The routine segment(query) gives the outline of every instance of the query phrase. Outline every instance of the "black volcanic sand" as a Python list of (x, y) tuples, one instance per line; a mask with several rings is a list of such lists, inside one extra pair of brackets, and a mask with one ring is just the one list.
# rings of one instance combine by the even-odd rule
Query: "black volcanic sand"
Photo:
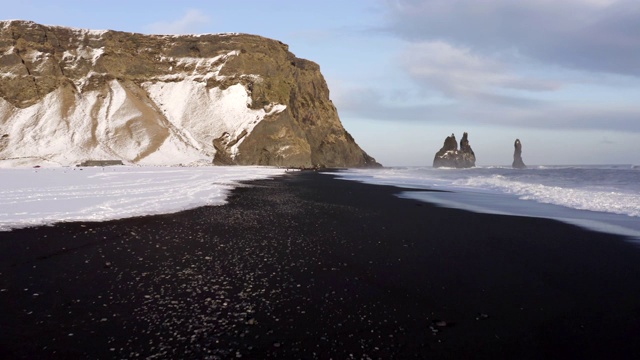
[(100, 223), (72, 223), (0, 233), (0, 358), (198, 358), (456, 358), (638, 358), (640, 350), (640, 250), (620, 237), (592, 232), (550, 220), (480, 214), (439, 207), (393, 196), (401, 189), (337, 180), (325, 173), (301, 172), (235, 189), (227, 205), (201, 208), (174, 214)]

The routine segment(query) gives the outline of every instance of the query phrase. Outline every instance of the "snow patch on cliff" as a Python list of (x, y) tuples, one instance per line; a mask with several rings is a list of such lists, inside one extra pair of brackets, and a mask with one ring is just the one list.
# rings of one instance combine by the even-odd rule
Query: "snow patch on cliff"
[[(242, 84), (233, 85), (223, 90), (219, 88), (207, 88), (205, 83), (188, 80), (176, 82), (149, 82), (141, 84), (147, 91), (150, 97), (158, 106), (169, 121), (175, 126), (182, 129), (192, 138), (196, 140), (207, 152), (216, 153), (212, 142), (227, 132), (232, 140), (237, 140), (232, 149), (232, 158), (238, 154), (238, 148), (244, 139), (253, 129), (268, 113), (263, 109), (250, 109), (251, 99), (245, 88)], [(268, 115), (273, 115), (286, 109), (285, 105), (278, 104), (272, 108)]]
[(98, 48), (94, 48), (86, 46), (82, 46), (75, 50), (71, 51), (64, 51), (62, 59), (64, 62), (71, 63), (71, 68), (77, 68), (81, 61), (90, 61), (92, 65), (96, 65), (97, 60), (104, 54), (104, 47)]
[[(170, 69), (173, 73), (157, 77), (153, 80), (164, 81), (175, 81), (182, 80), (203, 81), (205, 82), (212, 78), (221, 81), (228, 77), (218, 75), (220, 71), (223, 68), (229, 58), (240, 54), (239, 50), (234, 50), (227, 53), (216, 56), (212, 58), (192, 57), (171, 57), (163, 56), (158, 60), (172, 64)], [(240, 77), (244, 77), (248, 75), (240, 75)]]
[(23, 53), (22, 58), (27, 61), (32, 62), (37, 62), (43, 60), (44, 55), (46, 59), (47, 54), (46, 56), (44, 53), (37, 50), (31, 50), (24, 54)]
[(0, 136), (8, 135), (3, 139), (5, 143), (0, 149), (0, 167), (20, 165), (38, 165), (43, 164), (74, 165), (86, 160), (107, 160), (120, 159), (130, 163), (176, 165), (204, 160), (211, 162), (212, 158), (185, 142), (178, 129), (174, 129), (154, 108), (153, 104), (140, 99), (138, 95), (114, 79), (108, 83), (107, 92), (89, 91), (81, 94), (62, 88), (48, 94), (38, 103), (23, 109), (17, 108), (0, 98)]
[(172, 82), (144, 82), (141, 88), (134, 84), (111, 79), (106, 89), (78, 93), (66, 88), (60, 88), (44, 97), (40, 102), (23, 109), (17, 108), (0, 98), (0, 136), (6, 135), (0, 148), (0, 167), (43, 164), (74, 165), (86, 160), (107, 160), (120, 159), (128, 163), (152, 165), (174, 165), (198, 162), (211, 162), (216, 152), (212, 142), (226, 133), (231, 141), (235, 141), (230, 151), (233, 158), (238, 155), (238, 148), (244, 139), (265, 116), (274, 115), (285, 110), (287, 106), (273, 103), (264, 109), (250, 109), (251, 99), (243, 84), (232, 85), (225, 89), (207, 88), (205, 83), (191, 80)]

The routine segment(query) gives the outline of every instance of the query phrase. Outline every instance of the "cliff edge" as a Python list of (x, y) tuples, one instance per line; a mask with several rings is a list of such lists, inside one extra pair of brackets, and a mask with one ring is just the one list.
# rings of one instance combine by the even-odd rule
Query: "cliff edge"
[(172, 36), (164, 35), (147, 35), (107, 30), (97, 31), (42, 25), (27, 21), (0, 21), (0, 161), (14, 165), (44, 164), (73, 165), (88, 160), (121, 160), (126, 163), (151, 165), (208, 164), (350, 167), (379, 166), (377, 162), (363, 151), (341, 124), (337, 111), (329, 97), (329, 90), (317, 64), (294, 56), (284, 43), (254, 35), (234, 34)]

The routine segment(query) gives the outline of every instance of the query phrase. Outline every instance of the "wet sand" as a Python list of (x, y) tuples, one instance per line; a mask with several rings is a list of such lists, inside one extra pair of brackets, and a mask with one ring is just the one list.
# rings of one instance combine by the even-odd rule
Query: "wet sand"
[(620, 237), (583, 230), (577, 227), (545, 219), (478, 214), (394, 197), (400, 189), (332, 179), (331, 175), (305, 171), (285, 175), (275, 180), (256, 181), (235, 190), (225, 206), (199, 208), (181, 213), (98, 223), (72, 223), (0, 233), (0, 358), (197, 358), (373, 358), (504, 358), (638, 358), (640, 348), (640, 249)]

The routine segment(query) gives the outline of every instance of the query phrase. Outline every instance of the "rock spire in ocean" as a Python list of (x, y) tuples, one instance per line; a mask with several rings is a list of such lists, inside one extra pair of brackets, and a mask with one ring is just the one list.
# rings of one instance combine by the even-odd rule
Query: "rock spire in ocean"
[(436, 168), (442, 167), (463, 168), (467, 168), (474, 167), (476, 159), (473, 150), (469, 144), (467, 132), (464, 132), (460, 144), (460, 149), (458, 149), (458, 145), (454, 134), (446, 138), (443, 146), (436, 154), (433, 161), (433, 167)]
[(521, 169), (526, 168), (526, 166), (523, 161), (521, 156), (522, 152), (522, 145), (519, 139), (516, 139), (514, 145), (514, 151), (512, 167), (514, 168)]

